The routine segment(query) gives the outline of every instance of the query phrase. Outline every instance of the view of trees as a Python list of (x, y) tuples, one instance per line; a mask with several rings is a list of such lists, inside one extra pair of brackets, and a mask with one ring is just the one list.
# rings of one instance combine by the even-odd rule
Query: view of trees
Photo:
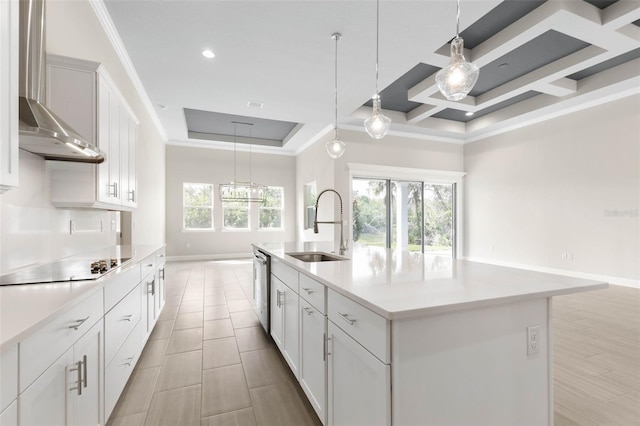
[(283, 188), (279, 187), (268, 187), (266, 193), (266, 199), (264, 203), (259, 206), (259, 228), (282, 228), (282, 219), (283, 197)]
[(242, 229), (249, 229), (249, 203), (246, 201), (222, 201), (223, 209), (223, 228)]
[[(422, 227), (424, 227), (425, 251), (440, 251), (451, 250), (452, 244), (453, 185), (429, 184), (424, 184), (424, 221), (422, 217), (423, 202), (422, 197), (422, 182), (406, 182), (407, 189), (408, 249), (414, 251), (420, 251), (422, 244)], [(387, 180), (375, 180), (353, 179), (353, 233), (354, 241), (370, 245), (386, 247), (387, 218), (386, 205)], [(397, 193), (400, 182), (391, 181), (391, 232), (392, 248), (397, 245), (397, 218), (395, 217)]]
[(184, 199), (184, 229), (213, 229), (213, 185), (209, 184), (192, 184), (186, 183), (183, 185)]

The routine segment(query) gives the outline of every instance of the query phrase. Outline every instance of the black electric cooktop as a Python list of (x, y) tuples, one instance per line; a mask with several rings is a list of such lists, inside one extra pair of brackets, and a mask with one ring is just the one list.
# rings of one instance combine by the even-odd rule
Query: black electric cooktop
[(131, 258), (113, 258), (93, 261), (81, 260), (61, 260), (46, 264), (29, 267), (11, 274), (5, 275), (0, 277), (0, 286), (27, 284), (34, 284), (90, 280), (94, 280), (104, 275), (129, 260)]

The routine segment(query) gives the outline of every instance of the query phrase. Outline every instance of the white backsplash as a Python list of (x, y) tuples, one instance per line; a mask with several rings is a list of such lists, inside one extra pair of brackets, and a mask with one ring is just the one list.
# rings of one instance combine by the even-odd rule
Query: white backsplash
[[(43, 158), (21, 150), (20, 155), (20, 176), (19, 187), (0, 195), (0, 275), (4, 275), (24, 266), (51, 261), (63, 257), (117, 244), (117, 233), (120, 229), (120, 212), (91, 209), (67, 209), (53, 207), (50, 200), (50, 183)], [(115, 221), (116, 231), (112, 231), (112, 221)], [(71, 220), (75, 231), (71, 234)]]

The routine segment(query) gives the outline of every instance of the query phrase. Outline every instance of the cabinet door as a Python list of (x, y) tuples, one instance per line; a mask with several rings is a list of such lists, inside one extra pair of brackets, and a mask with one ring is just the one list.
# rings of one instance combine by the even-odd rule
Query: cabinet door
[(77, 366), (73, 364), (73, 350), (71, 347), (33, 383), (19, 396), (19, 412), (20, 424), (37, 426), (48, 425), (70, 425), (70, 411), (68, 406), (74, 393), (77, 392), (77, 379), (78, 375)]
[(4, 411), (0, 413), (0, 426), (18, 426), (18, 415), (17, 400), (14, 400)]
[(19, 1), (0, 1), (0, 194), (18, 185), (19, 148), (18, 135), (18, 29), (19, 22), (18, 13)]
[(298, 378), (299, 374), (299, 317), (298, 313), (299, 305), (299, 295), (286, 286), (283, 286), (283, 293), (281, 296), (281, 306), (283, 306), (283, 320), (284, 338), (283, 355), (290, 367), (295, 377)]
[(155, 306), (155, 316), (157, 320), (164, 305), (165, 296), (164, 289), (164, 283), (165, 265), (163, 262), (157, 264), (155, 276), (156, 283)]
[(326, 424), (326, 393), (327, 389), (326, 382), (326, 353), (325, 348), (326, 328), (326, 317), (317, 309), (301, 298), (299, 302), (300, 304), (300, 352), (299, 379), (301, 386), (310, 402), (323, 424)]
[(79, 340), (74, 344), (73, 351), (74, 357), (73, 361), (76, 366), (81, 366), (81, 387), (80, 391), (75, 390), (70, 394), (72, 418), (71, 423), (75, 425), (98, 425), (103, 424), (102, 406), (104, 381), (103, 376), (104, 367), (103, 362), (103, 320), (96, 324)]
[(128, 141), (129, 157), (128, 155), (129, 179), (129, 193), (127, 198), (133, 207), (137, 206), (137, 124), (133, 119), (129, 118), (129, 124), (128, 128), (129, 134)]
[(130, 192), (129, 169), (129, 115), (125, 108), (120, 107), (119, 120), (119, 181), (120, 183), (119, 194), (120, 201), (125, 205), (130, 205)]
[(97, 199), (102, 202), (113, 202), (110, 169), (111, 156), (110, 148), (111, 128), (110, 124), (111, 106), (111, 100), (112, 94), (109, 87), (104, 80), (99, 79), (98, 92), (98, 108), (97, 112), (98, 118), (98, 148), (106, 154), (106, 158), (104, 162), (98, 165), (98, 176)]
[(121, 188), (120, 181), (120, 126), (121, 119), (120, 114), (120, 101), (116, 95), (112, 92), (110, 97), (109, 136), (109, 151), (106, 159), (104, 163), (107, 163), (109, 168), (109, 176), (110, 180), (109, 185), (110, 188), (111, 202), (118, 204), (120, 201)]
[(157, 313), (155, 307), (155, 302), (157, 291), (156, 279), (154, 274), (152, 274), (146, 279), (147, 295), (147, 331), (149, 334), (152, 330), (155, 323), (157, 317)]
[(329, 349), (328, 362), (328, 425), (366, 426), (383, 425), (390, 425), (391, 420), (390, 411), (391, 400), (390, 395), (390, 366), (383, 363), (329, 320), (328, 323)]
[(271, 275), (271, 310), (270, 308), (271, 315), (270, 322), (271, 334), (276, 344), (282, 352), (284, 349), (284, 308), (281, 304), (283, 290), (285, 287), (283, 283), (273, 275)]

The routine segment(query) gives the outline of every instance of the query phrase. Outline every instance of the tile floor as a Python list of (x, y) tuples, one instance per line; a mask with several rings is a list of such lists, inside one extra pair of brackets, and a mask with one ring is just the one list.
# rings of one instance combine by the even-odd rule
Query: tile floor
[[(247, 298), (251, 289), (252, 269), (250, 260), (168, 263), (166, 269), (166, 305), (128, 384), (111, 416), (108, 425), (180, 425), (293, 426), (320, 425), (319, 421), (277, 349), (261, 328)], [(640, 424), (640, 290), (612, 286), (608, 289), (564, 296), (554, 298), (554, 360), (555, 426), (628, 426)]]
[(321, 424), (292, 374), (259, 323), (247, 298), (252, 285), (252, 263), (248, 260), (212, 262), (171, 262), (166, 265), (166, 304), (135, 369), (108, 423), (113, 426), (134, 425), (208, 426), (231, 425), (243, 426), (278, 425), (300, 426)]

